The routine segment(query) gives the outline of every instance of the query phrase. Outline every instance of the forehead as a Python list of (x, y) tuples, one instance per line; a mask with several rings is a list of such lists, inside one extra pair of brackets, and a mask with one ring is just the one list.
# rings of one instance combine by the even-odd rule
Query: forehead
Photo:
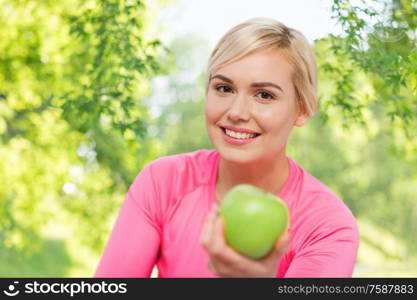
[(291, 84), (291, 80), (293, 72), (293, 67), (288, 61), (287, 57), (280, 51), (278, 49), (270, 48), (257, 51), (229, 64), (222, 66), (215, 70), (212, 75), (221, 74), (226, 76), (235, 81), (246, 81), (250, 82), (265, 81), (276, 82), (282, 84)]

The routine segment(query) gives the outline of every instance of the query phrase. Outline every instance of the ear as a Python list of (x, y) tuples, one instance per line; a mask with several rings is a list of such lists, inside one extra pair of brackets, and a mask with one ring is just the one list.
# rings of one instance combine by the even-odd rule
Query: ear
[(309, 116), (305, 113), (301, 113), (300, 111), (300, 113), (297, 117), (294, 122), (294, 126), (302, 127), (303, 126), (306, 124), (309, 118)]

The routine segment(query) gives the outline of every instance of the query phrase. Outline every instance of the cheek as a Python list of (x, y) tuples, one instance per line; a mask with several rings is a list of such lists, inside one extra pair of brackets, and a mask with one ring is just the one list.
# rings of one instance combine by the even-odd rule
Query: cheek
[(204, 110), (205, 114), (206, 122), (209, 123), (218, 122), (221, 116), (224, 109), (217, 100), (210, 97), (206, 97), (206, 101)]
[(261, 128), (266, 132), (272, 133), (274, 135), (287, 135), (289, 130), (291, 130), (292, 126), (292, 120), (291, 113), (284, 107), (277, 107), (273, 109), (258, 111), (257, 118), (258, 123)]
[(204, 109), (205, 119), (206, 119), (206, 123), (210, 123), (213, 119), (213, 114), (214, 114), (212, 105), (210, 105), (212, 104), (206, 101)]
[(283, 120), (283, 112), (277, 109), (273, 109), (269, 110), (259, 110), (256, 116), (260, 126), (265, 130), (268, 131), (272, 131), (281, 126), (282, 126)]

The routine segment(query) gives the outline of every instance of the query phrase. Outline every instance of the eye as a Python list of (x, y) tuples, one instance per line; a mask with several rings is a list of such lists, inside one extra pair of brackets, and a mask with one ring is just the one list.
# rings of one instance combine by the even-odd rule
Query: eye
[(261, 91), (256, 94), (261, 96), (259, 97), (265, 100), (272, 100), (276, 98), (271, 94), (267, 92), (263, 91)]
[(232, 92), (232, 89), (228, 86), (222, 85), (218, 85), (220, 86), (215, 87), (216, 90), (222, 93), (227, 93)]

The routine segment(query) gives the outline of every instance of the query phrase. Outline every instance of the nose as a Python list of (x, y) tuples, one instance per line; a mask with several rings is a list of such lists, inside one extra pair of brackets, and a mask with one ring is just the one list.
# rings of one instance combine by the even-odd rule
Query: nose
[(250, 117), (250, 104), (247, 98), (243, 95), (236, 95), (227, 114), (228, 118), (233, 121), (235, 122), (242, 121), (248, 121)]

